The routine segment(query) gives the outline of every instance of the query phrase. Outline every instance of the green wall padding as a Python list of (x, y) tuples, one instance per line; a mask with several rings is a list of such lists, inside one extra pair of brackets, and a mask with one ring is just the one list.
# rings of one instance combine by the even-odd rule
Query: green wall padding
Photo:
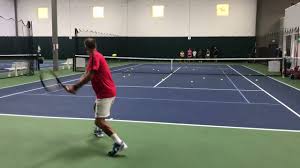
[[(104, 55), (112, 55), (112, 53), (116, 53), (120, 56), (145, 57), (162, 57), (171, 58), (178, 57), (180, 51), (182, 50), (187, 51), (188, 48), (199, 50), (199, 49), (210, 48), (213, 46), (217, 46), (220, 51), (220, 57), (248, 57), (255, 45), (255, 37), (194, 37), (190, 40), (185, 37), (96, 37), (98, 48)], [(18, 37), (0, 37), (0, 54), (12, 54), (31, 53), (30, 47), (30, 38)], [(85, 37), (74, 37), (70, 40), (69, 37), (59, 37), (59, 58), (63, 59), (71, 57), (75, 54), (85, 54), (83, 42), (84, 42)], [(33, 48), (35, 53), (39, 44), (42, 50), (41, 53), (47, 60), (52, 58), (52, 37), (33, 37), (31, 40), (33, 40)]]

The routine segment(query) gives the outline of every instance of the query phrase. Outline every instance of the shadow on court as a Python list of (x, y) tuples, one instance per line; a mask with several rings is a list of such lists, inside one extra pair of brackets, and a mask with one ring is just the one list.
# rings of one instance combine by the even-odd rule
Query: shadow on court
[[(92, 135), (89, 136), (89, 137), (78, 144), (77, 142), (72, 144), (71, 144), (65, 148), (62, 149), (56, 153), (52, 153), (51, 156), (43, 160), (37, 161), (31, 166), (30, 165), (31, 168), (52, 167), (58, 167), (62, 165), (62, 163), (69, 166), (74, 165), (84, 160), (90, 160), (99, 159), (99, 163), (101, 166), (101, 159), (108, 159), (111, 157), (107, 156), (107, 152), (111, 150), (112, 143), (108, 137), (102, 138), (96, 138)], [(126, 156), (124, 155), (119, 155), (113, 158), (116, 158), (120, 159), (122, 158), (126, 158)], [(69, 142), (75, 141), (77, 141), (73, 139)]]

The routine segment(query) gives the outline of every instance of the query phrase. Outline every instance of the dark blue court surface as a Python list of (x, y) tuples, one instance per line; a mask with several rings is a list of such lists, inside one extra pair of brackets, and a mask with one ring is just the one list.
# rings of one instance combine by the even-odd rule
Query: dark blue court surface
[[(300, 103), (296, 103), (300, 98), (300, 92), (292, 88), (282, 84), (265, 76), (255, 76), (227, 75), (226, 73), (218, 75), (197, 75), (181, 74), (180, 71), (185, 69), (179, 69), (178, 72), (169, 74), (141, 73), (113, 73), (113, 77), (117, 85), (118, 95), (112, 110), (111, 118), (119, 120), (149, 121), (174, 123), (242, 127), (279, 129), (300, 130)], [(93, 118), (94, 116), (92, 107), (95, 99), (91, 85), (86, 85), (79, 91), (77, 95), (71, 95), (63, 91), (52, 93), (46, 93), (38, 82), (36, 83), (28, 84), (0, 90), (0, 104), (1, 108), (0, 113), (7, 114), (13, 114), (45, 116), (84, 118)], [(247, 72), (252, 70), (245, 67), (237, 65), (232, 65), (232, 70), (238, 74)], [(67, 83), (73, 83), (78, 80), (79, 76), (72, 76), (61, 79)]]

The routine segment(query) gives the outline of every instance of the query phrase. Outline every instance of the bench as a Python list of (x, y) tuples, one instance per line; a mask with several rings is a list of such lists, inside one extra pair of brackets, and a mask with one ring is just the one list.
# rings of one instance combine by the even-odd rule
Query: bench
[(63, 65), (62, 69), (66, 68), (65, 67), (66, 65), (68, 69), (71, 69), (71, 67), (73, 64), (73, 59), (71, 58), (69, 58), (65, 61), (67, 62), (62, 63)]
[(15, 74), (15, 76), (18, 76), (18, 71), (20, 71), (20, 75), (23, 75), (23, 70), (29, 69), (28, 68), (28, 63), (24, 62), (14, 62), (10, 68), (6, 68), (4, 69), (8, 71), (8, 77), (11, 77), (13, 71)]

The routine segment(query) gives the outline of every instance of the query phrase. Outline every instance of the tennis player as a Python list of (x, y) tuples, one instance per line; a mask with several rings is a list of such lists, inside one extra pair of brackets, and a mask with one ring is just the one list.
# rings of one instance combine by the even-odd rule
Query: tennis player
[(93, 89), (95, 93), (97, 98), (95, 102), (95, 124), (101, 129), (95, 130), (101, 133), (102, 131), (110, 137), (114, 142), (112, 150), (107, 154), (110, 156), (115, 156), (119, 152), (127, 148), (127, 146), (124, 141), (123, 141), (106, 121), (106, 118), (110, 116), (111, 107), (115, 99), (116, 95), (116, 88), (108, 65), (103, 55), (96, 50), (96, 41), (91, 38), (87, 38), (84, 43), (88, 54), (89, 54), (89, 59), (85, 74), (81, 78), (75, 85), (68, 85), (67, 88), (68, 92), (74, 94), (85, 84), (91, 81)]

